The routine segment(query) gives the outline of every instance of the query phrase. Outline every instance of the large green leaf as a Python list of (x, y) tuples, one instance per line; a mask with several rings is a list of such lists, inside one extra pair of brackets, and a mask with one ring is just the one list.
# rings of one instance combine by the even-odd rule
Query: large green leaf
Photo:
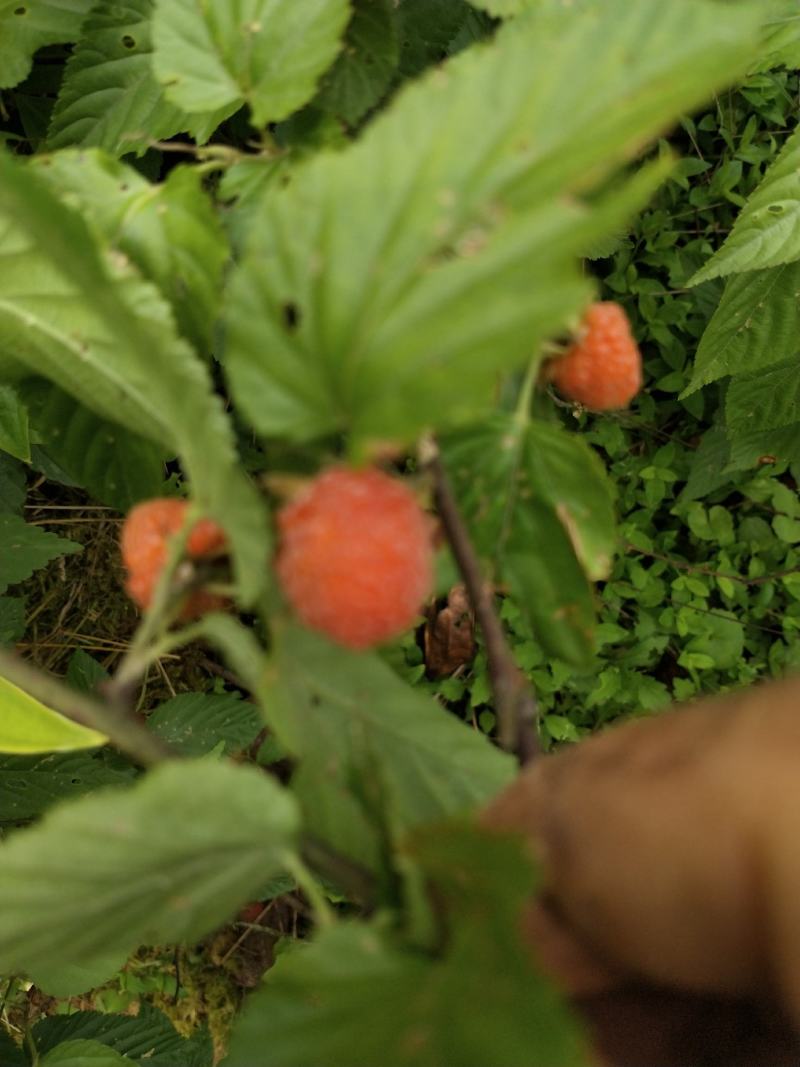
[(717, 277), (745, 271), (759, 270), (792, 262), (800, 258), (800, 130), (796, 130), (787, 140), (783, 149), (737, 218), (732, 230), (722, 246), (690, 280), (689, 284), (696, 284)]
[(48, 147), (52, 149), (73, 145), (97, 145), (115, 155), (142, 154), (153, 141), (168, 138), (182, 131), (189, 131), (202, 142), (207, 139), (223, 116), (189, 115), (166, 99), (163, 88), (152, 72), (151, 19), (155, 0), (108, 0), (95, 5), (85, 23), (78, 43), (66, 66), (64, 78), (52, 117), (48, 134)]
[(0, 646), (12, 645), (22, 637), (25, 629), (25, 599), (14, 597), (0, 596)]
[(783, 65), (792, 70), (800, 65), (800, 15), (795, 0), (772, 0), (772, 9), (765, 23), (763, 34), (764, 41), (763, 48), (764, 53), (755, 70), (772, 70)]
[(800, 420), (800, 354), (796, 354), (793, 358), (766, 369), (758, 374), (737, 376), (732, 382), (726, 394), (726, 418), (729, 435), (733, 438), (740, 435), (791, 426)]
[(97, 150), (60, 152), (34, 158), (31, 163), (60, 199), (79, 208), (110, 244), (130, 258), (146, 278), (154, 282), (173, 308), (181, 332), (201, 353), (211, 352), (212, 334), (219, 310), (223, 271), (229, 252), (225, 234), (202, 184), (202, 176), (196, 167), (174, 167), (163, 184), (151, 184), (134, 169)]
[(589, 187), (640, 146), (643, 140), (738, 70), (752, 48), (753, 10), (737, 6), (721, 21), (717, 5), (700, 0), (641, 0), (633, 7), (625, 0), (578, 4), (552, 15), (516, 19), (485, 46), (469, 49), (406, 90), (353, 147), (343, 152), (321, 154), (296, 172), (292, 182), (266, 199), (244, 262), (235, 275), (230, 292), (226, 363), (238, 404), (259, 432), (303, 439), (344, 430), (366, 437), (413, 436), (422, 426), (466, 419), (489, 407), (496, 372), (527, 361), (543, 337), (559, 328), (587, 297), (576, 259), (588, 242), (614, 230), (641, 202), (632, 193), (605, 216), (594, 218), (561, 197)]
[(176, 332), (170, 311), (153, 285), (143, 282), (125, 255), (105, 255), (81, 215), (58, 201), (31, 170), (0, 154), (0, 349), (27, 365), (32, 372), (46, 376), (97, 413), (176, 451), (183, 460), (199, 505), (228, 531), (242, 598), (254, 599), (267, 577), (264, 562), (267, 551), (264, 512), (258, 496), (240, 472), (231, 427), (205, 367)]
[(25, 523), (23, 519), (15, 515), (0, 512), (0, 594), (5, 592), (8, 587), (24, 580), (51, 561), (61, 556), (80, 552), (83, 547), (76, 542), (61, 538), (36, 526)]
[(101, 418), (67, 393), (46, 381), (39, 379), (22, 384), (21, 390), (26, 399), (40, 444), (75, 483), (87, 489), (94, 498), (125, 513), (137, 501), (161, 495), (164, 482), (164, 449), (118, 425)]
[(33, 819), (58, 802), (80, 796), (103, 786), (129, 784), (135, 775), (135, 769), (107, 750), (96, 752), (80, 751), (31, 756), (0, 755), (0, 822), (21, 822)]
[(0, 752), (18, 754), (64, 751), (97, 747), (106, 743), (107, 739), (102, 734), (73, 722), (44, 705), (0, 675)]
[(30, 461), (30, 445), (28, 412), (17, 391), (10, 386), (0, 384), (0, 450), (10, 454), (19, 459), (26, 461)]
[(390, 824), (398, 831), (446, 815), (470, 810), (498, 792), (514, 775), (514, 761), (491, 746), (486, 738), (448, 714), (437, 703), (405, 684), (378, 656), (352, 653), (298, 627), (275, 626), (274, 665), (262, 690), (262, 709), (267, 721), (288, 751), (302, 760), (309, 776), (334, 788), (352, 789), (359, 800), (373, 806), (381, 805)]
[(26, 495), (25, 472), (23, 466), (10, 456), (0, 451), (0, 514), (21, 514)]
[(299, 822), (292, 797), (257, 769), (208, 761), (168, 763), (149, 773), (131, 789), (103, 790), (56, 808), (34, 827), (19, 831), (0, 846), (0, 964), (5, 974), (68, 963), (86, 963), (119, 950), (130, 952), (142, 943), (162, 943), (198, 938), (209, 932), (256, 892), (266, 879), (279, 872), (293, 845)]
[(535, 883), (522, 843), (464, 827), (444, 827), (411, 844), (410, 854), (435, 885), (437, 904), (450, 918), (447, 947), (438, 957), (404, 950), (376, 924), (344, 923), (321, 935), (307, 948), (284, 955), (270, 972), (264, 988), (252, 996), (236, 1026), (226, 1067), (375, 1067), (456, 1067), (520, 1067), (526, 1063), (549, 1067), (578, 1067), (587, 1062), (578, 1027), (550, 983), (537, 973), (519, 931), (522, 908)]
[(0, 0), (0, 89), (10, 88), (24, 80), (31, 68), (33, 53), (45, 45), (73, 42), (78, 39), (82, 23), (92, 5), (92, 0), (27, 0), (23, 4), (17, 0)]
[(148, 726), (174, 748), (186, 755), (202, 755), (209, 752), (222, 742), (227, 753), (241, 751), (255, 740), (263, 726), (261, 717), (255, 705), (232, 694), (185, 693), (177, 696), (156, 708), (148, 717)]
[(687, 396), (703, 386), (728, 375), (753, 372), (786, 359), (800, 350), (800, 262), (733, 276), (727, 283), (721, 302), (703, 334), (696, 355), (692, 382), (682, 395)]
[(400, 73), (407, 78), (415, 77), (432, 63), (438, 63), (448, 55), (451, 43), (466, 26), (469, 19), (477, 14), (466, 0), (403, 0), (397, 7), (396, 15), (400, 45)]
[(43, 1067), (130, 1067), (130, 1061), (105, 1045), (98, 1042), (87, 1040), (73, 1040), (57, 1046), (45, 1055), (38, 1063)]
[[(32, 1040), (41, 1056), (65, 1041), (88, 1040), (99, 1042), (131, 1060), (154, 1063), (161, 1067), (200, 1067), (200, 1059), (196, 1057), (203, 1045), (211, 1046), (202, 1034), (188, 1040), (179, 1035), (170, 1021), (164, 1014), (143, 1001), (136, 1016), (103, 1013), (95, 1011), (82, 1011), (67, 1015), (51, 1015), (40, 1019), (32, 1029)], [(210, 1046), (206, 1059), (207, 1067), (211, 1067), (212, 1059)]]
[(390, 85), (397, 71), (399, 56), (396, 7), (391, 0), (355, 0), (353, 15), (345, 37), (342, 51), (335, 63), (323, 78), (315, 102), (317, 106), (342, 117), (350, 124), (355, 124), (373, 107), (377, 104)]
[(580, 439), (553, 425), (500, 416), (444, 440), (444, 457), (471, 532), (483, 554), (494, 561), (496, 577), (512, 586), (523, 610), (530, 618), (539, 641), (550, 653), (581, 665), (591, 658), (595, 611), (587, 578), (598, 579), (607, 576), (616, 542), (611, 486), (597, 456)]
[(285, 118), (313, 97), (318, 79), (336, 58), (350, 12), (349, 0), (217, 0), (156, 0), (153, 23), (154, 69), (170, 100), (190, 112), (232, 108), (246, 102), (250, 105), (256, 127)]

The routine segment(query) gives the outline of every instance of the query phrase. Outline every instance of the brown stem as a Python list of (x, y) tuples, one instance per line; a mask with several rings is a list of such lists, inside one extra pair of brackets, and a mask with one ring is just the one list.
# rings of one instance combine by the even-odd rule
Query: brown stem
[(538, 710), (533, 688), (514, 661), (494, 606), (493, 595), (484, 578), (479, 561), (460, 511), (435, 441), (428, 441), (426, 445), (425, 461), (433, 476), (436, 507), (449, 543), (467, 588), (468, 595), (484, 638), (498, 724), (499, 743), (503, 749), (515, 755), (523, 766), (539, 753), (537, 726)]
[(723, 578), (746, 585), (758, 585), (800, 573), (800, 568), (793, 568), (768, 574), (763, 576), (749, 578), (741, 575), (720, 572), (702, 565), (694, 564), (663, 554), (654, 551), (644, 550), (627, 541), (624, 546), (626, 551), (668, 563), (672, 568), (715, 578)]
[(72, 721), (106, 735), (114, 745), (139, 764), (146, 767), (161, 762), (174, 754), (168, 746), (133, 718), (113, 707), (72, 689), (53, 677), (10, 652), (0, 650), (0, 675), (33, 697)]

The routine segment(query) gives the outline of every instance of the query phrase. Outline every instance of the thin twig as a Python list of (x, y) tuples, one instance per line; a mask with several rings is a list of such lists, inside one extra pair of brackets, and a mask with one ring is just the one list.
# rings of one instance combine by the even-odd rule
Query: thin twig
[(746, 585), (756, 585), (763, 584), (789, 576), (800, 574), (800, 568), (792, 568), (757, 577), (746, 577), (741, 575), (722, 572), (701, 565), (689, 563), (670, 556), (652, 551), (642, 549), (627, 541), (624, 546), (626, 551), (667, 563), (673, 568), (719, 579), (723, 578), (735, 582)]
[(483, 634), (498, 723), (499, 743), (504, 750), (515, 754), (522, 765), (533, 759), (539, 752), (537, 728), (538, 710), (532, 686), (515, 663), (494, 607), (493, 596), (484, 579), (479, 561), (462, 517), (435, 441), (428, 439), (424, 444), (422, 459), (433, 475), (435, 502), (445, 533), (467, 588), (468, 595)]
[(168, 758), (174, 754), (168, 746), (133, 717), (122, 713), (116, 708), (70, 688), (57, 679), (9, 652), (0, 649), (0, 675), (33, 697), (72, 721), (103, 734), (118, 748), (142, 766), (151, 766)]

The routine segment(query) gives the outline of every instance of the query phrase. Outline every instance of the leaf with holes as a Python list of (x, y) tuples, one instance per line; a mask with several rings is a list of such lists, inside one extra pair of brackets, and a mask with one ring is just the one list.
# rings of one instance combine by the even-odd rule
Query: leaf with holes
[(60, 556), (77, 553), (82, 550), (82, 546), (73, 541), (63, 539), (36, 526), (26, 524), (23, 519), (15, 515), (0, 513), (0, 594), (4, 593), (10, 585), (14, 585), (30, 577), (34, 572)]
[(336, 58), (351, 9), (347, 0), (233, 0), (156, 0), (153, 27), (155, 74), (165, 88), (168, 99), (190, 112), (232, 109), (248, 102), (257, 128), (286, 117), (313, 97), (318, 79)]
[(732, 276), (728, 281), (720, 303), (704, 332), (697, 350), (692, 381), (682, 395), (687, 396), (703, 386), (728, 375), (754, 372), (784, 360), (800, 350), (800, 262)]
[(98, 747), (106, 743), (107, 738), (101, 734), (76, 723), (44, 705), (0, 675), (0, 752), (14, 754), (29, 754), (45, 752), (59, 752)]
[[(588, 299), (577, 261), (587, 243), (616, 230), (653, 190), (654, 173), (636, 189), (628, 188), (596, 215), (563, 198), (593, 185), (685, 107), (699, 100), (743, 62), (752, 49), (753, 10), (736, 6), (733, 19), (720, 20), (716, 5), (697, 0), (612, 2), (579, 4), (554, 18), (526, 17), (504, 27), (490, 44), (463, 53), (405, 90), (348, 150), (321, 154), (296, 171), (291, 182), (265, 199), (243, 261), (234, 274), (228, 300), (226, 367), (238, 406), (260, 433), (303, 440), (343, 431), (359, 438), (412, 438), (422, 427), (469, 420), (490, 405), (497, 373), (527, 362), (541, 340), (557, 330)], [(504, 119), (502, 127), (474, 122), (488, 97)], [(662, 84), (668, 70), (680, 96), (665, 97)]]
[(78, 751), (24, 756), (0, 755), (0, 822), (22, 822), (36, 818), (53, 805), (82, 795), (104, 786), (130, 784), (136, 773), (133, 767), (107, 749), (98, 751)]
[(33, 56), (38, 49), (47, 45), (73, 42), (78, 39), (82, 24), (92, 5), (93, 0), (0, 0), (0, 89), (11, 88), (25, 79), (31, 69)]
[(34, 172), (2, 153), (0, 157), (0, 348), (61, 387), (98, 414), (119, 423), (180, 455), (191, 481), (193, 494), (202, 508), (227, 531), (242, 600), (255, 599), (266, 580), (267, 534), (263, 504), (239, 467), (232, 428), (206, 368), (176, 331), (170, 311), (157, 290), (138, 275), (126, 256), (111, 256), (78, 213), (60, 203)]
[(724, 244), (690, 280), (688, 284), (693, 285), (718, 277), (740, 272), (759, 270), (792, 262), (800, 258), (800, 130), (796, 130), (787, 140), (783, 149), (743, 208)]
[(148, 717), (148, 726), (171, 746), (185, 755), (203, 755), (222, 743), (226, 753), (242, 751), (254, 741), (263, 727), (263, 721), (256, 706), (232, 694), (185, 693), (177, 696), (156, 708)]
[(198, 939), (215, 928), (255, 894), (266, 879), (280, 871), (294, 848), (299, 822), (293, 797), (271, 779), (253, 768), (208, 760), (174, 762), (157, 767), (129, 790), (103, 790), (55, 808), (36, 826), (22, 830), (0, 845), (0, 968), (9, 973), (77, 963), (88, 965), (115, 952), (131, 952), (141, 944), (159, 944)]
[(78, 43), (68, 63), (48, 131), (47, 148), (55, 149), (73, 145), (102, 147), (117, 157), (135, 152), (140, 156), (154, 140), (167, 139), (184, 130), (203, 144), (228, 114), (190, 115), (166, 99), (163, 88), (154, 75), (152, 68), (151, 22), (155, 0), (109, 0), (94, 6), (84, 26)]

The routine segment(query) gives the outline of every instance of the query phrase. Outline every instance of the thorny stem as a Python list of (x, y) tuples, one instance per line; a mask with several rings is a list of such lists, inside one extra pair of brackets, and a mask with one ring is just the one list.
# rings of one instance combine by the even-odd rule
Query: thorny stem
[(495, 700), (500, 745), (506, 751), (516, 755), (521, 764), (526, 764), (538, 754), (539, 748), (536, 724), (538, 715), (535, 695), (531, 686), (514, 661), (494, 607), (492, 594), (484, 580), (479, 561), (462, 517), (435, 441), (429, 437), (423, 443), (421, 458), (432, 473), (436, 506), (447, 538), (466, 585), (469, 598), (482, 631), (486, 647), (489, 673)]
[(134, 718), (116, 707), (96, 700), (90, 696), (76, 691), (12, 653), (0, 649), (0, 675), (46, 705), (53, 708), (72, 721), (106, 735), (114, 745), (142, 766), (152, 766), (170, 757), (172, 753), (169, 747)]

